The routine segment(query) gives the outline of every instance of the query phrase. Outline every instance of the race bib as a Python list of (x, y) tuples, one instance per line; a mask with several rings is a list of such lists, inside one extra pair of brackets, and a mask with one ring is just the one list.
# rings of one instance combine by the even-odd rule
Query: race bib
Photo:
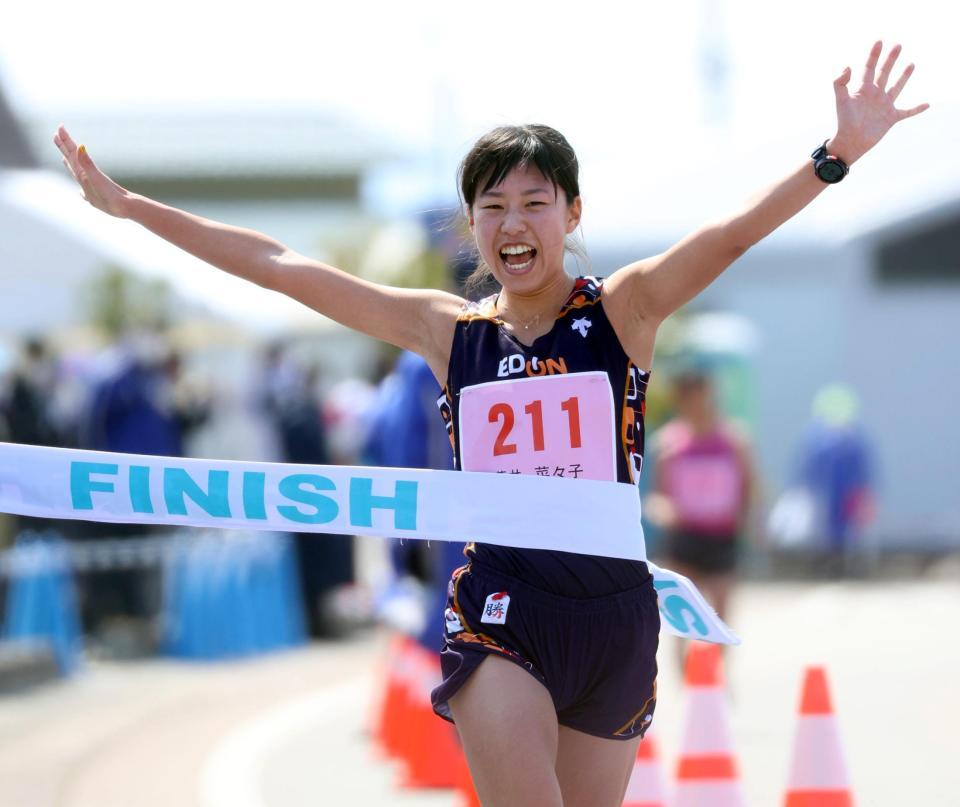
[(462, 470), (554, 476), (609, 481), (617, 481), (616, 448), (616, 425), (612, 392), (608, 378), (604, 371), (587, 372), (490, 382), (462, 388), (459, 408)]

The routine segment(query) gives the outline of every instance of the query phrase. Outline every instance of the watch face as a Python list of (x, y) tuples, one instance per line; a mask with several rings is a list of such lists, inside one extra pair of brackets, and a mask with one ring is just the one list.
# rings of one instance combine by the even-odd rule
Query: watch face
[(818, 176), (825, 181), (829, 183), (835, 183), (840, 181), (844, 176), (844, 172), (842, 166), (836, 162), (831, 160), (826, 160), (817, 169)]

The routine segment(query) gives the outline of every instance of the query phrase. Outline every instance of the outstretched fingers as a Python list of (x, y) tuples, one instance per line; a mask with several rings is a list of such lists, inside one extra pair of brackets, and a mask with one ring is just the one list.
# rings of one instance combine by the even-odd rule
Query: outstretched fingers
[(894, 65), (901, 51), (901, 44), (896, 44), (889, 52), (884, 62), (876, 82), (879, 89), (884, 91)]
[(892, 101), (895, 101), (903, 89), (913, 72), (915, 67), (914, 63), (910, 63), (905, 68), (901, 76), (894, 86), (887, 92)]
[(54, 143), (68, 159), (77, 153), (77, 146), (63, 125), (60, 125), (53, 139)]
[(80, 181), (77, 173), (68, 159), (66, 157), (62, 158), (62, 162), (74, 179), (74, 180), (78, 182)]
[(882, 48), (882, 41), (877, 40), (871, 49), (865, 67), (862, 79), (862, 83), (865, 85), (873, 84), (875, 79), (875, 72), (876, 68)]
[(849, 97), (847, 86), (850, 80), (852, 73), (850, 67), (846, 67), (839, 77), (833, 81), (836, 96), (838, 100), (848, 99)]
[(53, 138), (53, 142), (61, 152), (63, 164), (80, 187), (82, 199), (91, 202), (92, 187), (88, 173), (88, 169), (95, 169), (83, 145), (78, 146), (61, 124)]
[(78, 149), (75, 143), (63, 125), (60, 125), (56, 133), (53, 138), (54, 143), (62, 154), (64, 164), (70, 172), (74, 179), (79, 182), (81, 181)]
[[(903, 89), (913, 72), (915, 65), (911, 62), (904, 70), (900, 78), (894, 86), (888, 92), (891, 102), (895, 102), (897, 98)], [(897, 114), (897, 120), (902, 120), (916, 115), (924, 111), (929, 108), (929, 103), (922, 103), (911, 108), (902, 110), (900, 109), (896, 110)]]
[(918, 114), (929, 108), (929, 103), (922, 103), (910, 109), (904, 110), (897, 110), (898, 116), (898, 120), (903, 120)]

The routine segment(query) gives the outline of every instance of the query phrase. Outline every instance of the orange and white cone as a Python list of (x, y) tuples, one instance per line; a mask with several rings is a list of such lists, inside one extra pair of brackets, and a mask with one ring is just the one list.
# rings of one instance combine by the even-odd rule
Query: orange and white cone
[(632, 773), (628, 785), (622, 807), (666, 807), (665, 790), (656, 741), (649, 731), (639, 745)]
[(439, 656), (415, 644), (417, 651), (413, 659), (414, 666), (412, 686), (410, 692), (411, 697), (401, 751), (407, 773), (400, 784), (405, 787), (417, 788), (430, 787), (456, 787), (463, 753), (455, 727), (435, 714), (431, 702), (431, 690), (440, 683)]
[(390, 727), (394, 719), (402, 689), (399, 672), (400, 662), (403, 651), (403, 634), (396, 633), (391, 636), (383, 658), (379, 663), (380, 671), (375, 677), (376, 689), (371, 700), (366, 722), (370, 736), (373, 740), (378, 751), (389, 755), (388, 740)]
[(685, 668), (686, 706), (686, 719), (678, 763), (674, 807), (743, 807), (745, 801), (738, 774), (728, 713), (728, 707), (721, 674), (721, 649), (719, 645), (693, 641), (688, 651)]
[(784, 803), (786, 807), (852, 807), (853, 800), (840, 740), (838, 726), (830, 698), (825, 669), (821, 667), (808, 667), (805, 673), (787, 792)]
[(386, 660), (379, 706), (372, 732), (378, 751), (389, 757), (399, 756), (403, 743), (403, 733), (407, 720), (410, 704), (415, 651), (414, 641), (404, 634), (398, 633), (391, 639)]

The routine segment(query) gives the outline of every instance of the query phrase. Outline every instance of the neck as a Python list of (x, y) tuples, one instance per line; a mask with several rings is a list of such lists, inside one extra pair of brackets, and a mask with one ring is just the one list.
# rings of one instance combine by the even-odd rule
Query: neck
[(687, 416), (687, 420), (696, 435), (701, 436), (712, 432), (716, 429), (717, 420), (714, 413), (708, 411), (696, 413)]
[(564, 272), (553, 276), (548, 282), (534, 291), (525, 293), (511, 292), (503, 288), (497, 298), (497, 311), (513, 324), (521, 324), (546, 317), (552, 318), (572, 292), (575, 281)]

